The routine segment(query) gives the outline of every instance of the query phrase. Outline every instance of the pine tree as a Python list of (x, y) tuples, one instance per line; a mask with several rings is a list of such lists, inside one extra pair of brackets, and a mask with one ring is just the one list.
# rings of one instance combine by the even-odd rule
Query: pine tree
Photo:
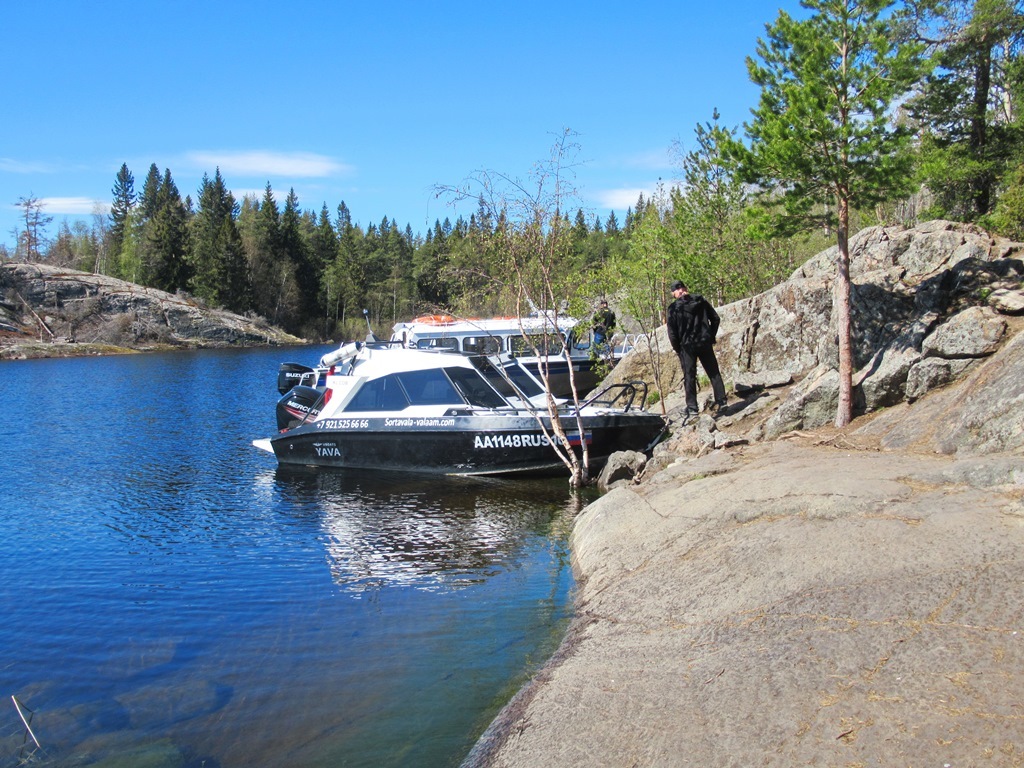
[(972, 221), (989, 213), (994, 206), (999, 182), (1018, 150), (1019, 140), (1015, 119), (1010, 69), (1019, 52), (1024, 31), (1024, 15), (1013, 0), (950, 0), (936, 17), (939, 27), (935, 58), (936, 68), (925, 80), (918, 95), (907, 104), (908, 113), (921, 125), (921, 177), (936, 198), (938, 215)]
[(44, 206), (41, 200), (33, 195), (26, 197), (20, 197), (16, 206), (22, 210), (21, 217), (25, 227), (17, 233), (17, 241), (16, 251), (21, 260), (29, 262), (36, 262), (40, 261), (47, 242), (45, 233), (47, 228), (53, 220), (52, 216), (44, 213)]
[(360, 318), (356, 316), (361, 299), (364, 294), (364, 279), (362, 270), (360, 253), (363, 239), (361, 230), (353, 224), (351, 214), (343, 200), (337, 208), (336, 227), (338, 238), (337, 252), (332, 263), (327, 266), (325, 280), (329, 284), (331, 297), (327, 310), (334, 323), (334, 334), (340, 330), (351, 338), (364, 330), (359, 324)]
[(839, 402), (835, 425), (844, 427), (852, 418), (852, 354), (850, 324), (849, 226), (851, 206), (868, 205), (905, 186), (910, 175), (905, 134), (889, 125), (890, 107), (917, 81), (921, 71), (921, 47), (900, 39), (900, 15), (894, 11), (895, 0), (802, 0), (801, 6), (813, 14), (800, 22), (781, 11), (776, 22), (767, 27), (768, 38), (758, 42), (758, 60), (747, 59), (751, 79), (763, 89), (752, 122), (745, 127), (751, 140), (750, 152), (743, 161), (747, 170), (766, 190), (782, 189), (787, 215), (809, 222), (814, 205), (824, 199), (835, 200), (835, 209), (828, 212), (828, 220), (836, 226), (838, 250), (834, 308), (839, 348)]

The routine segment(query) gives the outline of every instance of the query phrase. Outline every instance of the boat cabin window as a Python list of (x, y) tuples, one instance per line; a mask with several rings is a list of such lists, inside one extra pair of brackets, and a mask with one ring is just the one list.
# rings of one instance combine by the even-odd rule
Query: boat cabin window
[(502, 353), (502, 338), (495, 336), (476, 336), (463, 338), (463, 352), (485, 355), (496, 355)]
[(397, 379), (393, 374), (365, 383), (346, 406), (344, 411), (379, 411), (402, 410), (408, 406), (408, 400)]
[(440, 338), (432, 338), (418, 339), (415, 346), (420, 349), (447, 349), (458, 350), (458, 339), (450, 337), (444, 337)]
[(396, 411), (404, 409), (410, 405), (444, 405), (453, 404), (460, 405), (465, 402), (443, 371), (436, 369), (391, 374), (365, 384), (347, 405), (344, 411)]
[(452, 367), (444, 369), (455, 386), (471, 405), (488, 408), (496, 408), (507, 407), (508, 403), (473, 369)]
[(527, 339), (520, 335), (514, 336), (509, 339), (511, 351), (515, 356), (532, 356), (535, 345), (540, 355), (561, 355), (564, 345), (564, 339), (559, 334), (551, 333), (549, 334), (531, 334)]
[(442, 370), (435, 369), (419, 370), (395, 374), (402, 386), (411, 405), (463, 404), (463, 400), (455, 388)]

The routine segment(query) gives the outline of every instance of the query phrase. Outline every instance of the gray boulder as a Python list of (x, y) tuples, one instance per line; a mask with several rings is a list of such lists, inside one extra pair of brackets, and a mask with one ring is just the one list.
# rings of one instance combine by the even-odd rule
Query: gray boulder
[(976, 306), (967, 308), (952, 317), (924, 339), (921, 345), (921, 357), (939, 357), (951, 359), (979, 357), (991, 354), (997, 349), (1007, 329), (1007, 322), (991, 309)]
[(789, 431), (800, 429), (812, 429), (834, 421), (838, 402), (839, 384), (839, 374), (834, 368), (818, 367), (790, 391), (789, 395), (770, 415), (764, 425), (764, 439), (774, 439)]
[(921, 397), (931, 390), (945, 385), (957, 378), (970, 366), (972, 360), (948, 360), (935, 357), (920, 360), (909, 370), (905, 387), (905, 399), (909, 402), (913, 402)]
[(905, 406), (887, 411), (862, 428), (863, 434), (878, 437), (886, 450), (913, 449), (934, 453), (962, 455), (983, 455), (1003, 451), (1018, 451), (1024, 449), (1024, 334), (1017, 334), (996, 353), (982, 363), (975, 362), (956, 385), (933, 393), (917, 402), (908, 413)]
[(633, 483), (635, 478), (644, 468), (648, 458), (642, 452), (632, 451), (619, 451), (610, 455), (598, 478), (598, 487), (603, 493), (621, 485), (629, 485)]
[(744, 396), (759, 392), (763, 390), (786, 386), (793, 383), (793, 373), (784, 370), (776, 371), (744, 372), (737, 374), (733, 383), (733, 388), (737, 395)]
[(1024, 314), (1024, 291), (999, 288), (991, 292), (988, 298), (989, 304), (1000, 313), (1008, 315), (1017, 315)]

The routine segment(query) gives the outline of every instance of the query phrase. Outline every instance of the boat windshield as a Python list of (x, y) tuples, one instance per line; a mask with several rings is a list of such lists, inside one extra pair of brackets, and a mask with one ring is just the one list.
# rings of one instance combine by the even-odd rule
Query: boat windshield
[(451, 367), (445, 369), (453, 384), (471, 405), (487, 408), (497, 408), (508, 407), (508, 403), (499, 395), (477, 371), (469, 368)]
[(528, 399), (543, 393), (543, 389), (517, 362), (509, 362), (502, 365), (500, 369), (485, 358), (473, 358), (472, 362), (493, 387), (505, 397), (524, 397)]

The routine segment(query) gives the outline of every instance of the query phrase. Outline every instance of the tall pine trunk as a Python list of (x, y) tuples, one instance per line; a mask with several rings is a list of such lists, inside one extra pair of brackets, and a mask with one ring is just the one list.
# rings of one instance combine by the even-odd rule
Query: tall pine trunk
[(837, 413), (835, 423), (836, 427), (844, 427), (852, 421), (852, 372), (853, 368), (851, 338), (851, 312), (850, 301), (851, 291), (848, 231), (849, 221), (849, 200), (844, 196), (840, 196), (838, 203), (838, 228), (837, 237), (838, 251), (836, 281), (834, 292), (834, 308), (838, 341), (838, 356), (839, 388)]

